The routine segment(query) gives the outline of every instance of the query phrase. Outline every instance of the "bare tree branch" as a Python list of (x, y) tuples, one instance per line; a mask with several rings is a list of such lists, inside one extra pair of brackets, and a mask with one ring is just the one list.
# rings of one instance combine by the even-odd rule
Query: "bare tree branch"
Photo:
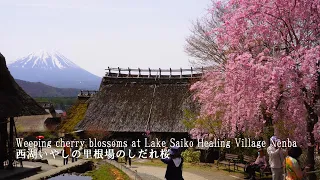
[(209, 34), (213, 29), (218, 27), (221, 23), (221, 17), (223, 9), (221, 9), (210, 15), (198, 20), (193, 23), (193, 27), (191, 31), (191, 35), (185, 39), (187, 43), (185, 47), (185, 52), (191, 57), (195, 59), (191, 62), (196, 66), (207, 66), (211, 67), (219, 65), (224, 65), (226, 61), (225, 51), (220, 48), (217, 44), (217, 40), (214, 32)]

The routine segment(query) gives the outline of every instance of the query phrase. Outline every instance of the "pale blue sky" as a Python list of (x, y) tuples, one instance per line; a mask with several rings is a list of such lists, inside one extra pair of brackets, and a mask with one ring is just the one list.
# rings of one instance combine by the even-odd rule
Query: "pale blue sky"
[(189, 58), (184, 51), (185, 39), (190, 34), (191, 22), (206, 14), (210, 0), (96, 0), (0, 0), (0, 8), (1, 6), (0, 19), (1, 24), (0, 33), (0, 51), (6, 58), (8, 62), (14, 61), (18, 58), (43, 49), (56, 49), (72, 61), (87, 70), (99, 76), (103, 76), (105, 71), (104, 69), (108, 67), (157, 68), (171, 68), (190, 67)]

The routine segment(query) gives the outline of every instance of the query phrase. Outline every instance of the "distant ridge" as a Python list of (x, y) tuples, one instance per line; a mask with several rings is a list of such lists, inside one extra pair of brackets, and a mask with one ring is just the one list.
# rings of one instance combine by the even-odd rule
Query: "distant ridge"
[(37, 83), (33, 82), (29, 82), (17, 79), (14, 80), (19, 84), (19, 85), (26, 93), (32, 97), (77, 97), (77, 96), (80, 91), (79, 89), (67, 88), (57, 88), (38, 82)]
[(83, 69), (74, 63), (63, 55), (57, 51), (53, 50), (49, 51), (41, 50), (30, 54), (24, 57), (19, 59), (12, 63), (8, 65), (9, 70), (15, 79), (18, 79), (31, 82), (40, 82), (52, 86), (60, 88), (72, 88), (85, 89), (98, 90), (101, 80), (101, 78)]

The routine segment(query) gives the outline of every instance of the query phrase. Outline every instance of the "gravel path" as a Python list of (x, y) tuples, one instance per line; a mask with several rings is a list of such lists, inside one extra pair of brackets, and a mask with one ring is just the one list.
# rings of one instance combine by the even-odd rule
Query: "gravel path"
[[(238, 173), (230, 172), (225, 171), (216, 169), (215, 167), (202, 169), (200, 168), (186, 167), (188, 168), (183, 168), (183, 176), (185, 180), (232, 180), (243, 179), (244, 175)], [(165, 175), (166, 167), (164, 166), (159, 166), (145, 165), (142, 163), (146, 163), (150, 161), (151, 160), (145, 159), (135, 159), (133, 162), (132, 170), (136, 170), (140, 174), (144, 174), (145, 176), (141, 175), (144, 180), (148, 180), (148, 178), (146, 175), (152, 176), (156, 178), (156, 180), (160, 180), (159, 179), (163, 180)], [(139, 162), (136, 165), (135, 162)]]
[(138, 173), (139, 176), (144, 180), (163, 180), (159, 178), (145, 173)]
[[(143, 178), (145, 177), (141, 177), (146, 180), (149, 180), (151, 175), (152, 176), (153, 176), (152, 178), (156, 180), (163, 179), (164, 179), (164, 177), (166, 169), (162, 167), (145, 166), (135, 165), (136, 166), (132, 167), (133, 170), (137, 170), (138, 173), (145, 174), (144, 176), (149, 176), (149, 177)], [(183, 171), (183, 176), (185, 180), (206, 180), (208, 179), (204, 178), (201, 176), (185, 171)]]
[[(221, 171), (215, 171), (217, 170), (210, 171), (206, 170), (188, 169), (190, 168), (183, 170), (183, 176), (185, 180), (232, 180), (243, 179), (243, 177), (239, 177), (239, 174), (232, 173)], [(145, 180), (163, 180), (164, 178), (165, 173), (166, 169), (165, 167), (149, 166), (139, 165), (134, 165), (131, 169), (133, 170), (137, 170), (138, 174)]]

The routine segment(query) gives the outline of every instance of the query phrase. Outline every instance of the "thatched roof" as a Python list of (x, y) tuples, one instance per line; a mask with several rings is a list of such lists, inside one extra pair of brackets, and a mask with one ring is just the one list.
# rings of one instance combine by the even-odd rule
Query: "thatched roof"
[(6, 62), (4, 57), (0, 52), (0, 117), (14, 117), (21, 116), (36, 115), (40, 115), (47, 114), (45, 110), (33, 99), (28, 95), (25, 92), (15, 81), (13, 77), (11, 75), (6, 65)]
[[(131, 78), (125, 79), (104, 77), (104, 78), (100, 87), (100, 92), (98, 93), (88, 101), (89, 105), (84, 119), (77, 125), (76, 129), (91, 130), (105, 130), (113, 132), (144, 132), (149, 129), (152, 132), (186, 132), (188, 131), (182, 122), (185, 110), (196, 110), (194, 103), (193, 105), (191, 94), (189, 90), (190, 84), (189, 80), (150, 80), (145, 81), (140, 79)], [(155, 84), (157, 89), (154, 90)]]
[(18, 132), (42, 132), (55, 130), (56, 127), (59, 123), (58, 118), (56, 118), (54, 119), (51, 114), (47, 114), (45, 115), (41, 115), (27, 116), (23, 116), (14, 118), (15, 120), (16, 127)]
[(74, 131), (75, 127), (84, 117), (87, 110), (88, 103), (87, 105), (86, 100), (80, 99), (80, 100), (78, 99), (73, 105), (73, 106), (68, 109), (67, 114), (67, 118), (63, 120), (61, 124), (60, 125), (59, 130), (65, 132), (70, 132)]

